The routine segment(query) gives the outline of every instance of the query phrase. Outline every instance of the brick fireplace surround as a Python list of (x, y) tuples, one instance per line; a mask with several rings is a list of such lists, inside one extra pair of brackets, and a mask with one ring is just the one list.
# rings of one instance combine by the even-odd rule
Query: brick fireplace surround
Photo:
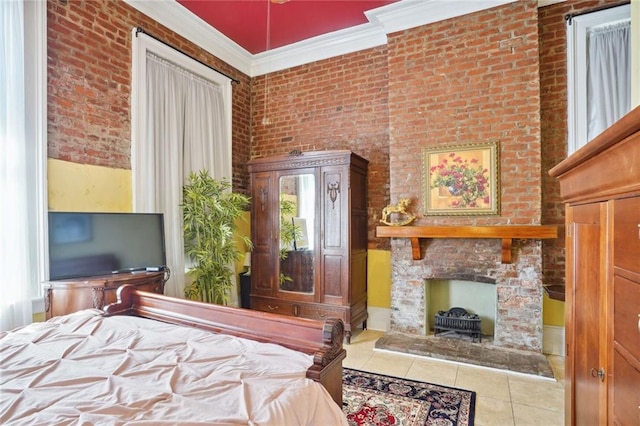
[[(537, 225), (542, 223), (542, 176), (546, 174), (542, 166), (541, 123), (540, 49), (537, 1), (520, 1), (388, 35), (387, 53), (389, 132), (389, 200), (392, 204), (402, 198), (411, 198), (414, 215), (419, 216), (412, 226), (462, 226)], [(424, 336), (429, 332), (425, 324), (425, 280), (434, 279), (495, 283), (497, 296), (494, 346), (542, 353), (542, 240), (513, 239), (512, 264), (501, 263), (501, 241), (486, 239), (420, 239), (422, 259), (413, 261), (409, 238), (390, 238), (392, 275), (390, 331)], [(423, 210), (424, 178), (423, 150), (457, 145), (483, 143), (499, 140), (500, 214), (493, 216), (427, 216)], [(558, 27), (565, 24), (560, 13), (555, 15)]]
[(393, 238), (392, 243), (391, 331), (422, 336), (429, 334), (425, 320), (425, 280), (444, 279), (470, 281), (469, 286), (474, 286), (473, 282), (496, 284), (496, 315), (494, 341), (494, 346), (539, 352), (542, 352), (542, 253), (540, 240), (513, 240), (513, 264), (501, 264), (499, 240), (467, 240), (433, 239), (422, 243), (423, 260), (412, 260), (410, 240), (403, 238)]

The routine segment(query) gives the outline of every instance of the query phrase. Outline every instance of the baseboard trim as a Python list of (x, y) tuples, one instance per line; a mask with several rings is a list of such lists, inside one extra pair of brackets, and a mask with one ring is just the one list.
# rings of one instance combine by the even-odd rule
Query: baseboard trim
[(565, 356), (565, 327), (559, 326), (543, 325), (543, 353), (552, 355), (556, 355)]

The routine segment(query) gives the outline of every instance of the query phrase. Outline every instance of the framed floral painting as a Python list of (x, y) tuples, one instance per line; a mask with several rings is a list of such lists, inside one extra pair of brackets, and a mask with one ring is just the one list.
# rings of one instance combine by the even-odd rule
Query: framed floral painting
[(424, 171), (424, 189), (425, 215), (499, 215), (499, 144), (496, 140), (485, 144), (474, 144), (453, 146), (437, 148), (427, 148), (423, 149)]

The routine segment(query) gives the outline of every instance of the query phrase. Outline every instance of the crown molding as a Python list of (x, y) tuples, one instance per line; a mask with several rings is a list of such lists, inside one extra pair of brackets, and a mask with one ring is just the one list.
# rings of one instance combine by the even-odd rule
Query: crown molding
[(254, 55), (251, 70), (251, 76), (253, 77), (305, 64), (386, 44), (387, 40), (386, 34), (380, 26), (370, 23), (366, 23), (357, 26), (329, 33), (275, 49), (259, 53)]
[(127, 4), (212, 54), (245, 74), (250, 76), (253, 57), (249, 52), (195, 15), (175, 0), (168, 1), (124, 0)]
[[(253, 55), (220, 32), (206, 23), (175, 0), (150, 1), (146, 0), (123, 0), (129, 5), (209, 52), (250, 77), (261, 75), (386, 44), (387, 34), (456, 17), (513, 2), (518, 0), (458, 0), (452, 8), (450, 0), (403, 0), (364, 13), (370, 22), (354, 27), (329, 33), (275, 49)], [(555, 0), (538, 0), (542, 2)]]
[(511, 3), (518, 0), (461, 0), (455, 1), (455, 7), (452, 7), (452, 0), (402, 0), (383, 7), (364, 12), (370, 22), (377, 23), (383, 28), (386, 34), (392, 33), (452, 18)]

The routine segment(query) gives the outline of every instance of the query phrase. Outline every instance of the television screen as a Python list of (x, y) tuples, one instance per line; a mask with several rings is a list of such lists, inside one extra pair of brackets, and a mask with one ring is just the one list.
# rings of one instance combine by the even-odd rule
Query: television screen
[(157, 270), (164, 267), (166, 261), (164, 239), (163, 215), (159, 213), (90, 213), (68, 212), (49, 212), (49, 280), (118, 273), (132, 271)]

